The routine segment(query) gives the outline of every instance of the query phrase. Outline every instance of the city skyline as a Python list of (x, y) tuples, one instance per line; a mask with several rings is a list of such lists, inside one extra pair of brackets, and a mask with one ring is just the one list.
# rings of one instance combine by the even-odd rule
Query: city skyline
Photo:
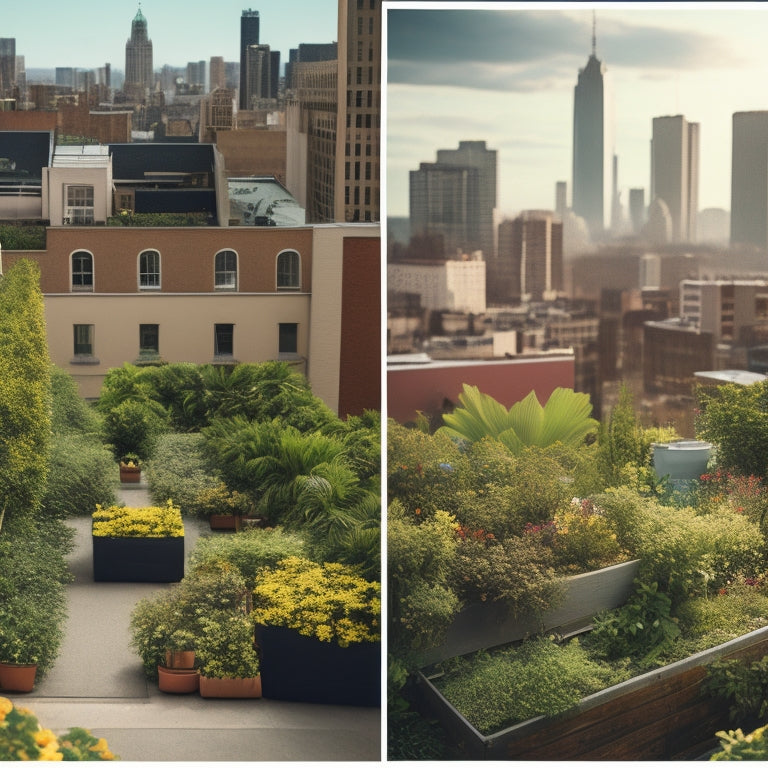
[(164, 65), (183, 67), (190, 61), (208, 60), (213, 56), (222, 56), (226, 61), (239, 62), (240, 22), (242, 12), (250, 7), (260, 13), (260, 36), (262, 42), (281, 52), (281, 65), (288, 61), (289, 51), (303, 43), (337, 42), (338, 3), (334, 0), (263, 0), (255, 4), (249, 0), (221, 0), (213, 5), (195, 0), (148, 0), (125, 4), (111, 0), (97, 4), (76, 0), (64, 4), (48, 0), (32, 0), (27, 3), (10, 4), (4, 8), (1, 36), (16, 38), (16, 54), (24, 56), (26, 69), (52, 69), (56, 67), (73, 67), (81, 69), (96, 69), (109, 62), (114, 70), (123, 70), (125, 63), (125, 45), (130, 35), (132, 21), (140, 7), (148, 22), (148, 33), (154, 47), (154, 67), (157, 71)]
[(701, 125), (700, 209), (711, 207), (730, 209), (732, 113), (768, 109), (768, 97), (763, 84), (768, 74), (768, 55), (763, 42), (768, 26), (768, 8), (758, 3), (707, 4), (621, 3), (604, 6), (593, 3), (504, 3), (386, 2), (386, 187), (388, 216), (408, 216), (408, 171), (434, 156), (435, 150), (457, 146), (459, 141), (482, 140), (499, 153), (499, 218), (528, 209), (554, 209), (556, 181), (567, 181), (570, 205), (574, 86), (592, 51), (593, 9), (596, 13), (596, 55), (606, 66), (613, 96), (615, 149), (618, 156), (618, 185), (626, 216), (630, 189), (644, 187), (648, 203), (650, 187), (650, 145), (653, 117), (680, 115)]

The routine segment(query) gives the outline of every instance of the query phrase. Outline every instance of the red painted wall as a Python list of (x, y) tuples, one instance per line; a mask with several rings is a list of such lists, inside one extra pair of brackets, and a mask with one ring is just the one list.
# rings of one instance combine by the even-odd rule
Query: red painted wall
[(463, 390), (463, 384), (476, 385), (480, 391), (493, 397), (508, 408), (534, 390), (540, 402), (544, 404), (556, 387), (574, 388), (574, 357), (561, 356), (543, 360), (533, 359), (493, 361), (443, 361), (425, 366), (405, 366), (387, 370), (387, 415), (402, 424), (415, 419), (417, 410), (430, 414), (442, 412), (446, 399), (453, 405), (459, 405), (458, 396)]

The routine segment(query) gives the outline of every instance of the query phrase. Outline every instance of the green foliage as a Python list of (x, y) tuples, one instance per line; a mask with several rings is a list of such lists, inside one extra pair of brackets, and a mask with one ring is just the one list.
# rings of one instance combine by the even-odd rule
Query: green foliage
[(216, 488), (221, 484), (215, 472), (209, 466), (204, 453), (202, 436), (198, 433), (166, 433), (158, 436), (152, 459), (145, 465), (145, 475), (154, 504), (161, 504), (171, 497), (186, 515), (205, 515), (204, 503), (201, 499), (201, 494)]
[(617, 485), (620, 481), (620, 472), (627, 463), (642, 465), (646, 459), (641, 438), (641, 428), (635, 416), (633, 396), (628, 387), (622, 383), (617, 404), (611, 411), (609, 418), (601, 424), (598, 435), (599, 458), (605, 486)]
[(122, 209), (119, 214), (107, 218), (107, 226), (118, 227), (179, 227), (208, 226), (212, 223), (208, 214), (198, 212), (182, 213), (138, 213)]
[(635, 591), (625, 605), (620, 608), (600, 614), (594, 620), (594, 628), (589, 637), (589, 644), (609, 659), (629, 657), (639, 658), (640, 666), (652, 661), (668, 647), (681, 633), (676, 619), (671, 616), (671, 600), (667, 595), (659, 591), (656, 583), (648, 585), (637, 581)]
[(443, 417), (445, 426), (441, 428), (454, 438), (474, 442), (488, 436), (498, 439), (513, 453), (517, 453), (525, 446), (545, 447), (558, 442), (568, 445), (580, 445), (588, 435), (594, 433), (599, 423), (591, 417), (592, 406), (588, 395), (563, 388), (555, 388), (545, 406), (541, 406), (534, 392), (515, 404), (508, 410), (489, 395), (482, 394), (477, 387), (465, 384), (459, 397), (462, 407)]
[(721, 751), (712, 755), (709, 760), (768, 760), (768, 726), (763, 726), (745, 735), (741, 729), (717, 732), (716, 736), (721, 740)]
[(196, 641), (196, 661), (203, 676), (211, 678), (249, 678), (259, 675), (259, 659), (254, 646), (254, 630), (253, 623), (246, 614), (236, 613), (216, 612), (200, 618), (200, 633)]
[(51, 446), (50, 467), (47, 486), (42, 505), (45, 511), (58, 517), (73, 517), (89, 512), (97, 505), (108, 506), (116, 503), (115, 488), (118, 481), (118, 469), (108, 448), (95, 440), (93, 436), (74, 432), (54, 433)]
[(139, 508), (116, 506), (105, 508), (98, 507), (93, 514), (92, 535), (98, 537), (158, 538), (167, 537), (184, 537), (184, 526), (179, 508), (174, 506), (170, 499), (164, 506), (159, 506)]
[(506, 647), (493, 652), (479, 652), (471, 656), (455, 660), (444, 676), (433, 681), (441, 692), (463, 716), (483, 734), (493, 733), (506, 726), (538, 716), (553, 716), (571, 709), (585, 696), (617, 682), (617, 674), (606, 664), (591, 660), (576, 639), (560, 647), (547, 638), (535, 638), (516, 646)]
[(4, 251), (19, 250), (25, 251), (30, 250), (46, 250), (46, 226), (30, 225), (0, 224), (0, 242)]
[(46, 485), (51, 422), (51, 378), (42, 295), (39, 285), (39, 267), (29, 260), (20, 260), (4, 275), (0, 284), (0, 526), (6, 510), (12, 514), (26, 514), (39, 508)]
[(164, 663), (166, 649), (176, 647), (176, 638), (180, 635), (197, 637), (201, 636), (201, 621), (208, 617), (219, 616), (221, 612), (241, 616), (247, 594), (245, 580), (234, 565), (220, 561), (210, 561), (193, 567), (178, 584), (171, 585), (168, 589), (141, 599), (133, 609), (130, 620), (131, 646), (141, 658), (146, 676), (150, 679), (157, 679), (157, 666)]
[(52, 408), (51, 427), (54, 434), (58, 434), (74, 432), (90, 435), (96, 435), (100, 432), (101, 424), (99, 416), (80, 396), (74, 379), (65, 371), (55, 366), (51, 366)]
[(152, 458), (158, 437), (168, 427), (165, 419), (151, 405), (135, 400), (126, 400), (107, 412), (104, 419), (104, 432), (106, 441), (111, 444), (115, 459), (119, 460), (128, 454), (136, 454), (142, 461)]
[(439, 511), (419, 524), (412, 513), (407, 512), (399, 501), (393, 501), (389, 507), (387, 528), (389, 649), (408, 665), (413, 651), (438, 643), (448, 625), (458, 610), (460, 601), (449, 583), (458, 542), (455, 519), (447, 513)]
[(715, 661), (707, 667), (707, 676), (701, 689), (715, 698), (729, 702), (729, 716), (732, 722), (738, 722), (751, 717), (763, 717), (768, 710), (768, 656), (763, 656), (760, 660), (748, 662), (743, 660), (729, 659)]
[(552, 551), (529, 537), (511, 537), (500, 540), (487, 536), (481, 531), (468, 531), (462, 528), (458, 530), (459, 540), (451, 576), (452, 587), (460, 597), (468, 601), (491, 601), (501, 603), (515, 616), (527, 615), (536, 616), (555, 607), (562, 600), (562, 587), (554, 572)]
[(763, 381), (747, 386), (732, 384), (720, 385), (714, 395), (700, 386), (696, 392), (701, 408), (697, 433), (700, 438), (714, 443), (717, 447), (717, 462), (719, 467), (743, 475), (765, 476), (768, 468), (768, 382)]
[(195, 566), (208, 564), (217, 561), (227, 562), (237, 568), (245, 581), (247, 587), (250, 591), (255, 587), (257, 571), (265, 567), (274, 567), (283, 559), (293, 556), (302, 557), (306, 555), (306, 546), (301, 536), (297, 533), (288, 532), (278, 527), (267, 529), (251, 529), (224, 536), (209, 536), (199, 538), (189, 558), (190, 565)]

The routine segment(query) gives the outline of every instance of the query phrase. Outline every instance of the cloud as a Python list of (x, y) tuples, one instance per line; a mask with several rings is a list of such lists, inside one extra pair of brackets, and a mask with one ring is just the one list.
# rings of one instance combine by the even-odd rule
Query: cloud
[[(589, 10), (577, 12), (469, 9), (392, 9), (388, 9), (388, 82), (430, 85), (459, 85), (492, 91), (525, 92), (551, 88), (566, 81), (573, 85), (578, 69), (584, 66), (591, 50), (592, 16)], [(613, 71), (629, 68), (661, 72), (702, 69), (743, 64), (738, 56), (714, 35), (683, 28), (673, 28), (654, 23), (649, 11), (625, 11), (620, 19), (614, 10), (612, 17), (598, 18), (597, 56)], [(686, 14), (678, 14), (683, 25)]]

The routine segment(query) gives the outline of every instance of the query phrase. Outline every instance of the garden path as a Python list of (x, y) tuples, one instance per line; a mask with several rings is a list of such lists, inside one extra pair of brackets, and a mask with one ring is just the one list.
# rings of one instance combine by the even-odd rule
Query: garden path
[[(11, 699), (33, 710), (43, 727), (59, 732), (78, 725), (106, 738), (111, 750), (124, 760), (139, 761), (304, 761), (327, 760), (379, 761), (381, 757), (381, 709), (344, 707), (264, 700), (209, 700), (195, 695), (179, 696), (164, 694), (145, 680), (138, 657), (129, 647), (129, 621), (132, 608), (141, 597), (167, 587), (158, 584), (94, 583), (91, 558), (90, 517), (71, 521), (76, 530), (75, 548), (68, 559), (76, 580), (67, 587), (69, 616), (59, 657), (44, 681), (31, 694), (14, 694)], [(128, 506), (141, 506), (151, 503), (145, 486), (121, 485), (118, 498)], [(208, 527), (197, 521), (185, 521), (185, 553), (189, 552), (197, 538)]]

